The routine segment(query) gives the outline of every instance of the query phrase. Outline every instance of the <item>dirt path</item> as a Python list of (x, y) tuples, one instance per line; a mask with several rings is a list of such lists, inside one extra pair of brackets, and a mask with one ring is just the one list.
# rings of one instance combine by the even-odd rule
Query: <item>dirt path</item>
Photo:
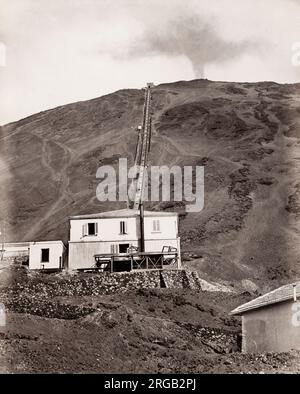
[[(33, 134), (42, 140), (42, 154), (41, 152), (42, 163), (45, 169), (50, 173), (51, 179), (54, 185), (59, 184), (59, 189), (58, 191), (59, 197), (49, 208), (42, 217), (39, 218), (25, 235), (24, 239), (34, 239), (34, 238), (40, 229), (43, 223), (47, 221), (57, 210), (61, 209), (64, 204), (68, 204), (73, 201), (72, 195), (69, 190), (69, 183), (70, 181), (68, 176), (67, 171), (69, 167), (74, 161), (75, 153), (69, 148), (65, 145), (56, 141), (47, 139), (41, 137), (36, 134)], [(55, 144), (64, 151), (65, 162), (62, 168), (59, 170), (53, 167), (51, 160), (51, 150), (49, 149), (49, 145), (50, 141)], [(63, 204), (64, 200), (66, 202)]]

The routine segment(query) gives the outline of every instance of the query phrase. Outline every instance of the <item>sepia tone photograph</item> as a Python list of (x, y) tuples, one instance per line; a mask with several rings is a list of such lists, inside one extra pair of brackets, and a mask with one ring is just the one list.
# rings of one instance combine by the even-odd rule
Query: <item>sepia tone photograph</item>
[[(0, 373), (5, 375), (72, 374), (96, 374), (106, 376), (103, 388), (136, 391), (140, 389), (197, 389), (196, 375), (235, 374), (300, 374), (300, 0), (20, 0), (0, 0)], [(137, 375), (150, 375), (154, 378), (142, 384)]]

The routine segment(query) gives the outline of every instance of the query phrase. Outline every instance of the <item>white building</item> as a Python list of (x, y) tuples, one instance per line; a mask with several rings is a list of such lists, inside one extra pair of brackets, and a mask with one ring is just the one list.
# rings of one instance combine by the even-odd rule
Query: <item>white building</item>
[(8, 259), (12, 259), (17, 257), (28, 256), (29, 254), (30, 242), (16, 242), (12, 243), (4, 243), (4, 244), (0, 246), (0, 255), (4, 258)]
[(66, 265), (66, 248), (62, 241), (40, 241), (36, 242), (31, 242), (29, 249), (29, 269), (48, 270), (58, 270), (64, 268)]
[[(137, 253), (141, 251), (141, 231), (140, 210), (124, 209), (122, 210), (112, 211), (95, 214), (74, 216), (70, 217), (69, 265), (69, 269), (86, 269), (95, 267), (95, 256), (100, 255), (112, 255), (119, 258), (125, 255), (134, 249)], [(160, 254), (164, 251), (175, 251), (178, 253), (177, 268), (180, 268), (180, 239), (178, 236), (178, 214), (171, 212), (163, 212), (145, 211), (143, 223), (144, 235), (144, 253)]]
[(66, 267), (67, 257), (66, 248), (62, 241), (38, 241), (36, 242), (27, 242), (5, 243), (0, 250), (1, 253), (0, 258), (0, 262), (4, 261), (12, 264), (16, 258), (24, 258), (24, 263), (27, 256), (27, 263), (30, 269), (58, 270)]

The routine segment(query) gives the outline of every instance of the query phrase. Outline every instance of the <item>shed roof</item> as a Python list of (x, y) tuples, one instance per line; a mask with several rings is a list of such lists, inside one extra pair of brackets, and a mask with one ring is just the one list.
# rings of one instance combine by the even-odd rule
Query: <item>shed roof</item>
[[(86, 219), (107, 218), (124, 218), (135, 217), (140, 215), (140, 211), (135, 209), (123, 209), (119, 210), (109, 211), (99, 213), (89, 214), (80, 215), (74, 216), (70, 216), (71, 221), (72, 220), (81, 219)], [(147, 217), (155, 217), (159, 216), (163, 217), (174, 216), (178, 216), (178, 213), (174, 212), (149, 211), (144, 211), (144, 216)]]
[(25, 241), (23, 242), (10, 242), (4, 243), (4, 247), (29, 247), (30, 243), (29, 241)]
[(265, 306), (293, 299), (294, 295), (294, 285), (296, 288), (296, 293), (297, 297), (300, 297), (300, 281), (290, 284), (285, 285), (252, 300), (246, 303), (241, 305), (232, 311), (231, 312), (232, 315), (237, 315), (242, 314), (248, 311), (264, 307)]
[(34, 245), (47, 244), (60, 244), (64, 245), (63, 241), (59, 240), (46, 240), (42, 241), (34, 241), (30, 242), (30, 245)]
[(32, 241), (16, 242), (12, 242), (4, 243), (4, 247), (8, 247), (13, 248), (22, 247), (27, 248), (31, 246), (31, 245), (40, 244), (57, 244), (59, 243), (64, 245), (63, 241), (59, 240), (45, 240), (41, 241)]

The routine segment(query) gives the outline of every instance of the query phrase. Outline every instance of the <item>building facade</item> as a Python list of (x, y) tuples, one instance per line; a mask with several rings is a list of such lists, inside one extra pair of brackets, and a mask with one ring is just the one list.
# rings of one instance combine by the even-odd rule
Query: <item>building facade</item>
[(242, 315), (242, 351), (248, 353), (277, 352), (285, 352), (294, 349), (300, 350), (300, 300), (297, 299), (300, 297), (300, 282), (283, 286), (277, 289), (240, 306), (231, 312), (232, 315)]
[(29, 269), (38, 270), (58, 270), (66, 268), (67, 263), (67, 259), (66, 248), (62, 241), (40, 241), (38, 242), (31, 242), (29, 250)]
[(17, 257), (29, 256), (30, 242), (17, 242), (13, 243), (4, 243), (0, 248), (0, 255), (2, 258), (9, 259), (13, 259)]
[[(141, 250), (141, 231), (140, 214), (139, 210), (127, 209), (122, 210), (106, 212), (98, 214), (74, 216), (70, 218), (69, 264), (69, 269), (76, 269), (93, 268), (95, 265), (95, 255), (108, 254), (119, 256), (127, 254), (129, 250), (133, 249), (137, 251)], [(151, 253), (160, 253), (167, 248), (176, 249), (180, 254), (180, 240), (178, 234), (178, 214), (171, 212), (161, 212), (145, 211), (143, 223), (144, 235), (144, 251)]]
[(28, 265), (28, 269), (39, 270), (59, 270), (67, 267), (67, 250), (62, 241), (37, 241), (35, 242), (30, 242), (8, 243), (4, 244), (1, 253), (1, 259), (11, 264), (17, 260), (22, 261), (22, 265)]

